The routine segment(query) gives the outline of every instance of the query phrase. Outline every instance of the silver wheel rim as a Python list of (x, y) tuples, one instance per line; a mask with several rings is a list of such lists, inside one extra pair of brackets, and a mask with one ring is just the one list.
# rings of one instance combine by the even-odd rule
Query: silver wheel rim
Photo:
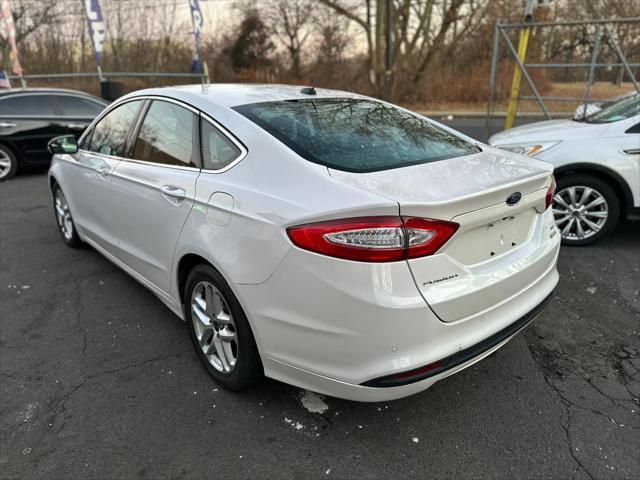
[(238, 344), (234, 319), (222, 294), (214, 285), (206, 281), (198, 282), (192, 292), (191, 301), (191, 316), (197, 340), (201, 349), (208, 361), (218, 372), (229, 374), (235, 367), (238, 355)]
[(63, 235), (67, 240), (71, 240), (73, 236), (73, 222), (68, 204), (64, 195), (60, 189), (57, 189), (54, 196), (54, 206), (58, 225)]
[(0, 149), (0, 178), (4, 178), (11, 171), (12, 161), (8, 153)]
[(562, 239), (573, 240), (581, 240), (588, 239), (602, 230), (608, 218), (609, 212), (607, 201), (601, 193), (591, 187), (575, 185), (560, 190), (554, 195), (552, 208), (556, 224), (561, 233)]

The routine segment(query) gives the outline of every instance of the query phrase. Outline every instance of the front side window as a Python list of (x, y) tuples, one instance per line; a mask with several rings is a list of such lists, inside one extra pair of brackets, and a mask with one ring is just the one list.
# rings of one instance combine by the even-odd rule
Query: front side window
[(199, 167), (198, 128), (200, 118), (187, 109), (175, 104), (163, 101), (154, 100), (148, 110), (134, 146), (133, 158), (139, 160), (162, 164), (184, 166)]
[(68, 95), (57, 95), (55, 98), (59, 105), (63, 115), (68, 116), (78, 117), (95, 118), (105, 107), (101, 104), (92, 100), (85, 98)]
[(14, 115), (19, 116), (32, 116), (51, 117), (55, 115), (48, 95), (39, 94), (37, 95), (21, 95), (4, 97), (0, 101), (0, 116), (10, 116)]
[(237, 111), (255, 123), (309, 161), (340, 170), (355, 172), (370, 172), (430, 162), (480, 152), (479, 147), (438, 127), (427, 120), (395, 107), (374, 101), (359, 99), (338, 98), (334, 99), (293, 100), (252, 104), (235, 107)]
[(229, 139), (216, 128), (207, 121), (203, 119), (202, 124), (202, 140), (203, 160), (204, 168), (214, 170), (219, 170), (225, 167), (235, 160), (241, 153), (240, 149)]
[(124, 156), (126, 147), (127, 136), (131, 126), (143, 101), (131, 101), (117, 107), (111, 111), (96, 124), (91, 135), (90, 150), (94, 152), (106, 155), (119, 156)]

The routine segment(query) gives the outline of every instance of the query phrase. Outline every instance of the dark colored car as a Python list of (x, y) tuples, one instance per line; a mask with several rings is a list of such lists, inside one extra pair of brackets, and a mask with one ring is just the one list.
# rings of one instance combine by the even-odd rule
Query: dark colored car
[(79, 137), (92, 120), (109, 104), (104, 100), (79, 91), (60, 89), (15, 89), (0, 92), (0, 181), (6, 180), (14, 175), (19, 168), (34, 166), (46, 166), (50, 163), (51, 155), (47, 150), (47, 143), (54, 137), (67, 134), (73, 134)]

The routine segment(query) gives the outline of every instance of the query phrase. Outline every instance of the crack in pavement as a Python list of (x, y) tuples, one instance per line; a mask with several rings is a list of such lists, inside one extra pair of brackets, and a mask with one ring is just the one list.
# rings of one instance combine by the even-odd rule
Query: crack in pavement
[[(83, 346), (82, 351), (82, 355), (83, 359), (86, 359), (87, 351), (87, 330), (82, 324), (82, 315), (85, 309), (82, 293), (80, 285), (81, 280), (75, 280), (74, 284), (77, 294), (75, 305), (76, 307), (76, 313), (75, 311), (76, 321), (75, 326), (82, 332)], [(86, 364), (83, 362), (84, 367), (86, 368)]]
[(566, 423), (560, 418), (560, 425), (565, 433), (566, 443), (570, 454), (574, 460), (577, 466), (576, 470), (574, 472), (573, 477), (577, 473), (579, 469), (582, 469), (589, 478), (593, 480), (593, 476), (582, 463), (576, 454), (575, 448), (572, 444), (569, 428), (571, 424), (571, 419), (570, 408), (571, 404), (567, 399), (563, 397), (559, 389), (551, 383), (546, 375), (542, 375), (546, 384), (553, 389), (560, 403), (564, 408), (564, 412), (566, 416)]
[[(191, 350), (185, 350), (185, 351), (168, 354), (163, 355), (121, 367), (107, 370), (88, 375), (84, 378), (76, 385), (63, 395), (53, 399), (48, 402), (48, 410), (52, 412), (49, 418), (49, 422), (53, 424), (59, 416), (62, 416), (61, 424), (57, 427), (53, 433), (58, 434), (62, 431), (65, 426), (69, 416), (67, 413), (67, 403), (69, 399), (89, 382), (103, 376), (118, 373), (168, 359), (177, 358), (186, 354), (192, 354)], [(38, 440), (36, 441), (35, 446), (40, 445), (46, 436), (53, 432), (49, 430), (45, 430)]]

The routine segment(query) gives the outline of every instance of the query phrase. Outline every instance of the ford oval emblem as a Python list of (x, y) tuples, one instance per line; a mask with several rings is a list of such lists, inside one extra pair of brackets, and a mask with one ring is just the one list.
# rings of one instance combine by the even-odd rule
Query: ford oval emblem
[(522, 196), (521, 192), (514, 192), (507, 197), (506, 202), (507, 205), (512, 206), (518, 204), (522, 197)]

